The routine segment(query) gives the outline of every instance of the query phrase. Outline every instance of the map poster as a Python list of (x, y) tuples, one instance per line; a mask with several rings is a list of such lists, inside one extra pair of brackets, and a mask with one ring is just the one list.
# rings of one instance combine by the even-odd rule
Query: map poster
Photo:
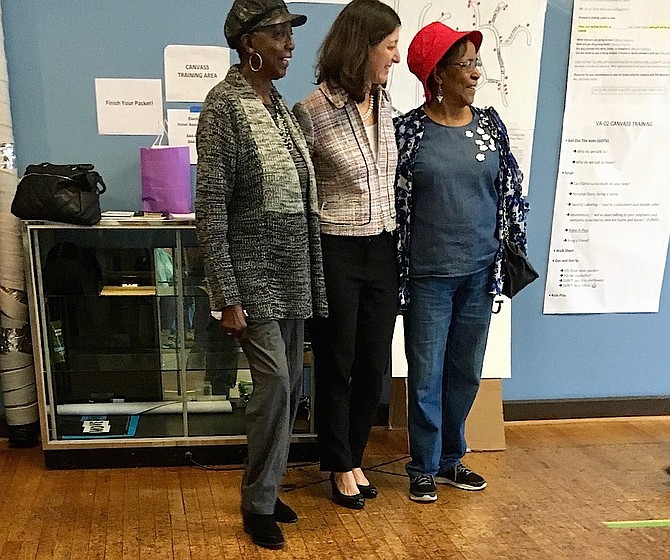
[[(474, 104), (480, 107), (493, 106), (500, 114), (509, 132), (513, 152), (527, 179), (530, 168), (538, 89), (540, 64), (546, 6), (546, 0), (525, 0), (513, 2), (502, 2), (495, 0), (444, 0), (408, 2), (386, 0), (398, 13), (402, 22), (400, 47), (403, 63), (393, 66), (388, 85), (394, 105), (400, 112), (405, 112), (424, 103), (423, 89), (419, 81), (410, 73), (405, 61), (409, 43), (418, 30), (436, 20), (460, 31), (478, 30), (484, 35), (479, 54), (482, 63), (481, 73)], [(523, 186), (527, 191), (528, 183), (526, 179)]]
[[(434, 21), (439, 21), (457, 30), (466, 31), (476, 29), (483, 33), (483, 41), (479, 55), (483, 64), (474, 105), (482, 107), (493, 106), (500, 114), (508, 130), (514, 154), (527, 178), (530, 169), (540, 64), (546, 6), (546, 0), (518, 0), (514, 2), (502, 2), (498, 0), (420, 0), (416, 1), (382, 0), (397, 12), (402, 22), (400, 41), (401, 63), (393, 66), (387, 84), (394, 106), (399, 112), (404, 113), (424, 102), (422, 85), (410, 72), (406, 63), (407, 49), (411, 40), (419, 29)], [(348, 4), (347, 1), (326, 0), (315, 3)], [(523, 184), (527, 191), (528, 180)]]

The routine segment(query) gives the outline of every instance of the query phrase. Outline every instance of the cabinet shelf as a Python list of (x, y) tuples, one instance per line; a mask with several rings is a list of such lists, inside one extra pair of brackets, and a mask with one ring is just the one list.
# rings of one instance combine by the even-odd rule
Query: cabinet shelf
[(104, 286), (100, 292), (100, 296), (112, 296), (116, 297), (121, 296), (156, 296), (157, 291), (155, 286)]
[[(175, 454), (174, 448), (188, 446), (196, 456), (198, 446), (221, 448), (219, 462), (240, 462), (243, 457), (245, 403), (253, 389), (250, 370), (238, 344), (220, 331), (219, 322), (212, 318), (204, 285), (203, 254), (197, 243), (194, 224), (165, 220), (141, 227), (107, 223), (89, 227), (31, 221), (23, 223), (29, 290), (42, 442), (48, 466), (95, 466), (109, 466), (109, 456), (101, 450), (130, 448), (135, 451), (118, 457), (137, 458), (137, 446), (155, 448), (148, 457), (163, 451), (174, 464), (184, 464), (184, 455)], [(302, 461), (311, 453), (316, 457), (311, 356), (307, 345), (300, 407), (294, 430), (294, 443)], [(156, 465), (167, 459), (156, 458)]]

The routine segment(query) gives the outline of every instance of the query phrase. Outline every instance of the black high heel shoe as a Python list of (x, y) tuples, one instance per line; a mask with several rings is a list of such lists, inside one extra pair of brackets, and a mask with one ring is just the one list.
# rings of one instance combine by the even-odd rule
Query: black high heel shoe
[(367, 485), (363, 485), (357, 484), (358, 489), (362, 496), (366, 499), (374, 499), (378, 494), (378, 488), (371, 483)]
[(365, 499), (361, 493), (353, 495), (345, 495), (338, 489), (333, 472), (331, 472), (330, 477), (332, 493), (332, 498), (333, 502), (343, 507), (356, 510), (364, 509), (365, 504)]

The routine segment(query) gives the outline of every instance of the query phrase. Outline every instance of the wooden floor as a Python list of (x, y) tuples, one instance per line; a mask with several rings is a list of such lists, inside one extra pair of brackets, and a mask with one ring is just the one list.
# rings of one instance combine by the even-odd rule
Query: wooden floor
[(407, 499), (407, 479), (403, 476), (405, 441), (403, 433), (375, 429), (365, 464), (378, 467), (368, 473), (381, 490), (378, 499), (368, 501), (363, 511), (354, 512), (337, 507), (329, 501), (329, 490), (314, 466), (293, 467), (287, 475), (284, 498), (300, 515), (299, 523), (284, 527), (287, 544), (283, 552), (257, 549), (242, 531), (239, 513), (239, 472), (209, 471), (191, 467), (61, 471), (45, 471), (40, 449), (18, 450), (0, 442), (0, 560), (39, 559), (191, 559), (196, 560), (241, 558), (360, 559), (570, 559), (587, 560), (670, 559), (670, 527), (623, 529), (606, 528), (604, 521), (670, 519), (670, 477), (664, 470), (670, 463), (670, 418), (660, 418), (507, 424), (506, 431), (508, 448), (505, 452), (469, 453), (464, 462), (487, 477), (490, 486), (482, 492), (465, 492), (440, 485), (436, 504), (416, 504)]

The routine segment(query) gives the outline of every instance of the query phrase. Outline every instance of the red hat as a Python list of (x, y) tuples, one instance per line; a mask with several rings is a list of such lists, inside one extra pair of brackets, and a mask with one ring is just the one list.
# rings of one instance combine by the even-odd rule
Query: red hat
[(409, 69), (423, 83), (426, 101), (430, 101), (432, 96), (428, 86), (428, 79), (437, 64), (452, 46), (463, 37), (467, 37), (474, 45), (478, 52), (483, 39), (482, 33), (478, 31), (464, 32), (457, 31), (439, 22), (433, 22), (420, 29), (411, 42), (408, 49), (407, 62)]

